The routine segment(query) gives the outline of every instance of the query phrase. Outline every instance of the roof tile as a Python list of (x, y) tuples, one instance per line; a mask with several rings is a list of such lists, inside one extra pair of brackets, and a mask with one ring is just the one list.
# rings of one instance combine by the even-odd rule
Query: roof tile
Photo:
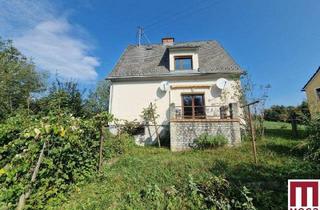
[(134, 45), (129, 45), (110, 74), (109, 78), (119, 77), (142, 76), (159, 76), (170, 73), (169, 66), (169, 48), (176, 47), (198, 47), (199, 65), (199, 73), (240, 73), (243, 71), (220, 45), (217, 41), (198, 41), (196, 42), (190, 42), (176, 43), (172, 46), (166, 46), (161, 44), (145, 45), (138, 46)]

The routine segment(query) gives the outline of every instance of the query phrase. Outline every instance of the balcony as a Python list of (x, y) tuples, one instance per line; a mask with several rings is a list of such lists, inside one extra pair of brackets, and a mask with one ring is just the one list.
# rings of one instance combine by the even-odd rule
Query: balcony
[(231, 104), (224, 105), (202, 106), (175, 106), (172, 108), (171, 117), (171, 121), (238, 121), (238, 115), (237, 104), (235, 103), (229, 103)]

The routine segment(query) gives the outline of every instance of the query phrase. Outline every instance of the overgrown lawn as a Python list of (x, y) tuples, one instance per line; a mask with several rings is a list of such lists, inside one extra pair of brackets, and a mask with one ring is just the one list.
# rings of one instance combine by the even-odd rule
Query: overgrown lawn
[(234, 184), (240, 186), (244, 185), (250, 190), (253, 201), (257, 209), (287, 209), (287, 180), (298, 178), (319, 178), (320, 170), (319, 166), (303, 159), (304, 152), (303, 139), (292, 139), (290, 133), (282, 133), (290, 130), (268, 122), (265, 139), (257, 141), (258, 165), (253, 164), (251, 142), (244, 142), (238, 147), (226, 147), (213, 150), (179, 152), (173, 153), (168, 150), (149, 147), (136, 147), (126, 154), (106, 165), (103, 175), (80, 187), (72, 196), (69, 202), (62, 208), (67, 209), (162, 209), (189, 209), (188, 204), (183, 202), (191, 199), (186, 196), (172, 201), (171, 206), (159, 204), (155, 208), (153, 200), (141, 200), (142, 194), (150, 189), (157, 188), (165, 195), (171, 189), (186, 191), (191, 178), (199, 182), (204, 181), (213, 175), (222, 176)]

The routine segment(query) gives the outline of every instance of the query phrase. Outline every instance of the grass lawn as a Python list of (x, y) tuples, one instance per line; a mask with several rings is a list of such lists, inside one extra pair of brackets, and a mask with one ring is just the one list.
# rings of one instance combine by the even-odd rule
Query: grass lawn
[[(266, 138), (262, 140), (257, 140), (258, 161), (258, 165), (253, 164), (252, 152), (250, 142), (243, 142), (241, 146), (237, 147), (227, 147), (214, 150), (198, 151), (192, 151), (172, 153), (168, 149), (148, 148), (137, 147), (133, 149), (128, 153), (114, 160), (104, 168), (104, 173), (101, 177), (93, 179), (90, 183), (85, 184), (79, 187), (71, 196), (69, 200), (63, 207), (63, 209), (152, 209), (157, 207), (152, 207), (152, 201), (147, 202), (140, 199), (141, 192), (148, 190), (152, 186), (156, 186), (164, 193), (173, 187), (176, 189), (185, 188), (187, 186), (191, 176), (196, 180), (205, 180), (214, 175), (219, 175), (224, 177), (231, 182), (237, 185), (244, 185), (251, 191), (254, 203), (257, 209), (287, 209), (287, 179), (292, 178), (319, 178), (320, 170), (319, 166), (310, 162), (303, 160), (304, 151), (299, 145), (303, 143), (303, 139), (292, 139), (290, 133), (290, 125), (286, 124), (267, 122)], [(177, 208), (173, 207), (170, 209), (190, 209), (181, 202)], [(162, 209), (169, 207), (164, 204), (159, 204), (157, 208)]]

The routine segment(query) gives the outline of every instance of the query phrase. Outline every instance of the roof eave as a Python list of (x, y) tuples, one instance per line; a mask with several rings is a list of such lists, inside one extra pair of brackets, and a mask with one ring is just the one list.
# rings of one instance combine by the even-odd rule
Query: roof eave
[(197, 76), (216, 75), (235, 75), (239, 76), (244, 73), (242, 72), (244, 71), (240, 71), (238, 72), (205, 72), (207, 73), (199, 72), (195, 72), (184, 74), (179, 74), (181, 73), (176, 74), (168, 73), (164, 74), (150, 75), (144, 75), (126, 76), (110, 76), (105, 79), (107, 80), (115, 81), (118, 80), (137, 80), (142, 79), (140, 80), (147, 79), (166, 78), (180, 78), (193, 76)]
[(305, 91), (306, 89), (306, 88), (313, 79), (317, 74), (319, 71), (320, 73), (320, 66), (319, 66), (315, 73), (314, 73), (308, 81), (301, 90), (301, 91)]

